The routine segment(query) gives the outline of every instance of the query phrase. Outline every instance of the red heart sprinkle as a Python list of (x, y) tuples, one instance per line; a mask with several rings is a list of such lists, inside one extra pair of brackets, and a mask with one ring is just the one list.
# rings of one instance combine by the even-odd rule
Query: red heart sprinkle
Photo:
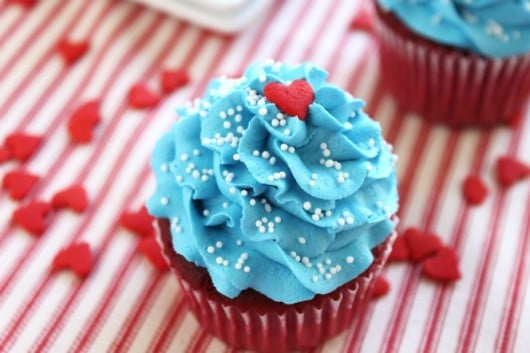
[(82, 41), (76, 42), (66, 39), (64, 39), (59, 41), (56, 47), (57, 51), (62, 57), (67, 65), (71, 65), (78, 61), (88, 51), (90, 44), (86, 41)]
[(10, 197), (15, 200), (21, 200), (26, 197), (35, 184), (38, 182), (39, 178), (38, 176), (31, 174), (22, 169), (16, 169), (5, 174), (2, 183), (2, 187), (10, 192)]
[(82, 212), (87, 208), (88, 204), (88, 200), (85, 189), (82, 185), (73, 185), (58, 192), (54, 195), (52, 199), (51, 204), (54, 209), (69, 208), (78, 213)]
[(12, 154), (10, 150), (5, 146), (1, 146), (3, 147), (0, 147), (0, 163), (6, 162), (12, 158)]
[(100, 113), (100, 101), (89, 101), (78, 107), (72, 114), (67, 126), (69, 134), (74, 142), (81, 143), (87, 143), (91, 141), (93, 137), (93, 128), (98, 125), (101, 120)]
[(138, 247), (138, 251), (145, 255), (152, 264), (156, 267), (161, 270), (165, 270), (169, 269), (169, 265), (163, 256), (159, 245), (156, 240), (155, 236), (151, 236), (144, 238), (139, 242)]
[(154, 231), (153, 223), (154, 219), (148, 212), (145, 206), (142, 206), (138, 211), (132, 212), (125, 212), (121, 215), (120, 220), (120, 224), (127, 229), (132, 232), (142, 237), (147, 237), (152, 235)]
[(387, 294), (390, 290), (390, 284), (387, 279), (382, 276), (378, 276), (375, 280), (374, 286), (372, 292), (372, 297), (373, 299), (382, 297), (383, 296)]
[(442, 246), (440, 239), (435, 235), (423, 232), (416, 228), (413, 227), (406, 229), (403, 235), (406, 241), (410, 254), (410, 258), (412, 262), (419, 262), (428, 256), (433, 254), (437, 252)]
[(15, 4), (23, 6), (28, 8), (33, 6), (36, 5), (38, 1), (36, 0), (6, 0), (6, 3), (11, 4)]
[(395, 241), (393, 245), (392, 250), (389, 256), (388, 261), (389, 262), (408, 261), (410, 254), (405, 238), (402, 236), (398, 236)]
[(139, 109), (150, 108), (154, 107), (160, 102), (160, 97), (157, 95), (144, 84), (134, 84), (131, 88), (128, 95), (128, 101), (131, 107)]
[(71, 269), (76, 274), (81, 277), (86, 277), (91, 271), (93, 263), (93, 256), (89, 245), (85, 241), (80, 243), (71, 245), (59, 251), (55, 256), (53, 260), (52, 266), (54, 270), (65, 269)]
[(366, 1), (362, 1), (360, 4), (356, 13), (350, 24), (351, 29), (361, 30), (369, 32), (373, 31), (374, 24), (375, 12), (373, 6), (370, 2)]
[(485, 200), (487, 196), (489, 191), (487, 187), (480, 177), (476, 176), (469, 176), (464, 180), (463, 187), (463, 193), (464, 197), (469, 204), (476, 205), (481, 204)]
[(13, 221), (32, 234), (38, 236), (43, 234), (46, 229), (47, 225), (47, 217), (51, 209), (51, 205), (49, 203), (41, 201), (34, 201), (22, 206), (15, 210), (13, 214)]
[(510, 186), (516, 182), (524, 179), (530, 176), (530, 166), (521, 161), (509, 156), (506, 156), (498, 158), (496, 166), (497, 176), (498, 183), (506, 187)]
[(189, 75), (187, 71), (183, 69), (177, 69), (173, 70), (164, 70), (161, 75), (161, 79), (160, 83), (162, 91), (167, 94), (173, 92), (177, 89), (189, 83), (190, 79)]
[(286, 85), (276, 82), (268, 83), (264, 88), (264, 94), (268, 100), (276, 105), (280, 111), (291, 116), (296, 116), (301, 120), (305, 120), (309, 109), (309, 105), (314, 101), (314, 93), (310, 84), (304, 80), (301, 79), (293, 81), (290, 85)]
[(434, 256), (425, 260), (423, 264), (423, 274), (432, 279), (442, 281), (452, 281), (461, 278), (461, 273), (459, 267), (459, 260), (454, 248), (444, 246), (438, 250), (437, 254)]
[(13, 157), (18, 160), (23, 162), (28, 160), (38, 148), (42, 141), (42, 137), (23, 133), (13, 133), (6, 137), (5, 144), (7, 148)]

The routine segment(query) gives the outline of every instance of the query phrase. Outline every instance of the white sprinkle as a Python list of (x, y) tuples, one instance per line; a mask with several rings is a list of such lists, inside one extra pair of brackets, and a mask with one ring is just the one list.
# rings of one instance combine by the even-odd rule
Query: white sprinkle
[(306, 210), (310, 210), (312, 205), (311, 206), (311, 202), (307, 201), (303, 203), (303, 208)]
[(218, 240), (215, 244), (216, 247), (218, 248), (222, 248), (223, 246), (223, 242), (219, 241)]
[(182, 153), (184, 154), (181, 154), (180, 159), (183, 161), (187, 161), (188, 159), (188, 155), (186, 153)]
[(318, 276), (317, 275), (314, 275), (312, 276), (312, 280), (315, 284), (318, 280)]
[(236, 245), (238, 246), (242, 246), (243, 242), (242, 241), (238, 239), (237, 241), (236, 239)]
[(232, 186), (232, 187), (229, 188), (229, 192), (232, 194), (235, 194), (236, 192), (236, 188)]
[(345, 224), (345, 219), (343, 218), (339, 218), (338, 217), (337, 222), (340, 226), (344, 226)]
[(324, 149), (322, 153), (324, 157), (328, 157), (331, 156), (331, 151), (328, 149)]
[(198, 170), (194, 170), (192, 173), (193, 178), (198, 179), (200, 176), (200, 172)]
[(329, 258), (325, 260), (325, 263), (328, 265), (332, 264), (331, 263), (331, 258), (330, 260)]
[(222, 264), (224, 259), (223, 258), (219, 256), (219, 257), (216, 258), (216, 262), (219, 266), (220, 265)]
[(271, 125), (274, 127), (278, 127), (280, 125), (280, 121), (276, 119), (274, 119), (271, 121)]
[(330, 159), (329, 159), (325, 161), (325, 166), (328, 168), (332, 168), (334, 165), (334, 161)]
[(312, 220), (316, 222), (320, 220), (320, 218), (317, 214), (313, 214), (312, 216)]
[(204, 217), (205, 216), (206, 217), (207, 216), (211, 213), (210, 212), (208, 209), (204, 209), (202, 213)]
[(235, 114), (235, 110), (233, 108), (229, 108), (227, 112), (230, 116)]
[(289, 136), (291, 135), (291, 130), (287, 128), (284, 130), (284, 135)]
[(329, 273), (326, 273), (324, 277), (325, 277), (326, 280), (330, 280), (332, 277), (333, 276)]
[(181, 175), (177, 175), (176, 178), (176, 180), (179, 184), (183, 179), (183, 177)]
[(289, 147), (288, 148), (288, 152), (292, 154), (294, 154), (296, 150), (295, 151), (295, 147), (291, 146)]
[(162, 197), (160, 200), (160, 203), (165, 206), (166, 205), (168, 205), (169, 201), (170, 200), (166, 197)]
[(255, 199), (251, 199), (249, 202), (249, 203), (251, 206), (255, 206), (256, 204), (256, 200)]
[(249, 266), (245, 266), (243, 269), (243, 271), (247, 273), (250, 272), (250, 267)]
[(223, 124), (223, 126), (225, 129), (229, 129), (231, 127), (231, 123), (229, 121), (225, 121)]
[(316, 183), (314, 180), (310, 180), (309, 182), (309, 186), (313, 187), (317, 184)]
[(303, 237), (299, 237), (298, 240), (300, 244), (306, 244), (306, 239)]
[(265, 159), (268, 159), (270, 157), (270, 153), (268, 151), (264, 151), (261, 153), (261, 157)]
[(238, 153), (236, 153), (233, 155), (233, 159), (237, 161), (241, 160), (240, 159), (240, 157)]
[(333, 275), (335, 275), (337, 271), (336, 272), (336, 268), (332, 267), (333, 268), (330, 268), (329, 272)]
[(207, 251), (208, 253), (213, 254), (215, 252), (215, 248), (212, 246), (208, 246)]
[(349, 225), (355, 224), (354, 223), (354, 218), (352, 216), (348, 216), (346, 219), (346, 223)]
[(239, 263), (236, 263), (234, 267), (238, 270), (241, 270), (242, 268), (242, 264), (238, 262)]
[(263, 107), (259, 109), (258, 114), (262, 116), (265, 116), (267, 113), (268, 112), (266, 108), (264, 107)]
[(323, 150), (327, 149), (328, 145), (324, 142), (323, 142), (320, 144), (320, 148)]
[(226, 112), (223, 111), (219, 113), (219, 115), (221, 119), (225, 119), (227, 116)]
[(282, 217), (276, 216), (274, 220), (275, 220), (276, 223), (281, 223), (282, 219), (280, 218)]
[(242, 260), (247, 260), (248, 258), (248, 253), (245, 252), (241, 254), (240, 257)]
[(352, 256), (348, 256), (346, 257), (346, 261), (348, 264), (352, 264), (354, 261), (354, 257)]
[(273, 165), (276, 163), (276, 159), (273, 155), (269, 160), (269, 162), (272, 166)]
[(284, 151), (288, 150), (289, 146), (287, 144), (283, 143), (280, 145), (280, 149), (283, 151)]
[(200, 151), (198, 149), (194, 149), (193, 151), (193, 155), (195, 156), (199, 156), (200, 155)]
[(163, 172), (167, 172), (168, 170), (168, 165), (164, 163), (164, 165), (163, 163), (160, 167), (160, 170)]

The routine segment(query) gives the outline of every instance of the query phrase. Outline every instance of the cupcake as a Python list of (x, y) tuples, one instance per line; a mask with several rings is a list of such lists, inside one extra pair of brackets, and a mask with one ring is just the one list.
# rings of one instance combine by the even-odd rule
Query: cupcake
[(395, 217), (398, 205), (395, 160), (391, 147), (381, 136), (380, 126), (362, 111), (365, 103), (326, 81), (327, 73), (311, 64), (290, 65), (274, 62), (251, 65), (240, 78), (218, 78), (210, 83), (203, 98), (178, 111), (180, 119), (158, 141), (150, 163), (156, 178), (156, 190), (147, 203), (149, 212), (157, 219), (158, 235), (164, 253), (177, 277), (194, 313), (202, 327), (234, 347), (276, 353), (312, 347), (344, 330), (369, 297), (373, 281), (386, 261), (394, 238)]
[(519, 115), (525, 107), (530, 90), (530, 0), (443, 0), (421, 1), (399, 0), (375, 0), (378, 15), (377, 30), (380, 41), (380, 61), (384, 87), (394, 95), (401, 106), (420, 115), (431, 122), (439, 122), (454, 126), (486, 126), (502, 123), (509, 123)]

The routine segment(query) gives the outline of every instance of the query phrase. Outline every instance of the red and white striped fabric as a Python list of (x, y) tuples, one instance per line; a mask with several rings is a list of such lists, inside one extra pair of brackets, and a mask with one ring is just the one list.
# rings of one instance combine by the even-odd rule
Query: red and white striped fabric
[[(445, 243), (454, 246), (461, 258), (462, 280), (450, 285), (441, 285), (420, 277), (421, 268), (407, 264), (390, 264), (384, 273), (393, 287), (388, 295), (371, 303), (351, 329), (313, 352), (527, 352), (530, 345), (530, 181), (524, 181), (504, 190), (497, 186), (493, 170), (498, 156), (510, 155), (530, 164), (530, 111), (518, 129), (471, 130), (459, 131), (429, 126), (416, 117), (396, 109), (395, 102), (380, 90), (375, 41), (367, 34), (349, 30), (350, 21), (358, 9), (359, 1), (275, 1), (272, 7), (244, 33), (231, 37), (218, 35), (129, 2), (113, 0), (85, 1), (46, 0), (27, 8), (5, 0), (0, 5), (0, 141), (13, 132), (21, 131), (45, 137), (41, 149), (23, 164), (25, 169), (42, 177), (27, 199), (48, 200), (60, 189), (73, 184), (83, 184), (90, 200), (88, 209), (82, 213), (60, 212), (53, 215), (43, 236), (33, 237), (12, 222), (11, 215), (19, 204), (2, 191), (0, 196), (0, 352), (233, 352), (222, 343), (202, 331), (184, 304), (176, 282), (169, 272), (159, 271), (136, 251), (138, 239), (118, 224), (119, 215), (128, 210), (137, 210), (154, 188), (148, 165), (150, 151), (158, 137), (175, 120), (175, 107), (200, 94), (213, 75), (239, 73), (252, 61), (270, 58), (291, 62), (310, 60), (331, 71), (330, 80), (368, 101), (368, 112), (381, 123), (385, 134), (400, 157), (401, 227), (415, 226), (438, 233)], [(128, 107), (127, 94), (133, 84), (141, 82), (156, 90), (162, 69), (185, 67), (193, 78), (190, 84), (163, 99), (155, 109), (135, 110)], [(83, 102), (100, 99), (102, 119), (91, 144), (73, 145), (65, 126), (72, 112)], [(69, 271), (51, 272), (52, 259), (61, 248), (80, 241), (87, 241), (95, 253), (95, 264), (89, 276), (82, 280)], [(484, 204), (470, 208), (461, 195), (461, 183), (468, 174), (482, 175), (491, 192)], [(78, 62), (68, 67), (57, 53), (56, 43), (64, 38), (90, 41), (90, 49)], [(0, 177), (21, 164), (16, 162), (0, 163)]]

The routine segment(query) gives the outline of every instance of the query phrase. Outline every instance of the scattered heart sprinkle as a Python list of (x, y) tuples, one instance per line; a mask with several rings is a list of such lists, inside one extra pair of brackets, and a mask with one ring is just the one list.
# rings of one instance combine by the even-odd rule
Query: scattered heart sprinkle
[(128, 101), (130, 106), (137, 109), (154, 108), (159, 102), (161, 98), (150, 89), (145, 85), (140, 83), (132, 86), (128, 94)]
[(474, 205), (478, 205), (484, 202), (488, 195), (489, 191), (487, 187), (481, 178), (477, 176), (469, 176), (464, 180), (463, 187), (463, 194), (465, 199), (469, 204)]
[(41, 201), (31, 201), (31, 202), (16, 209), (13, 214), (13, 221), (27, 231), (34, 235), (39, 236), (43, 234), (47, 226), (48, 216), (51, 210), (51, 206), (49, 203)]
[(174, 92), (177, 89), (189, 83), (190, 77), (187, 71), (183, 69), (175, 69), (173, 70), (164, 70), (161, 74), (160, 84), (162, 92), (166, 93), (166, 94)]
[(372, 292), (372, 297), (373, 299), (382, 297), (383, 296), (387, 294), (390, 290), (390, 284), (386, 278), (382, 276), (378, 276), (375, 280), (374, 286)]
[(145, 238), (141, 239), (138, 245), (138, 251), (145, 255), (152, 264), (156, 267), (161, 270), (165, 270), (169, 269), (169, 266), (162, 254), (160, 247), (157, 242), (155, 236), (150, 236)]
[(438, 236), (424, 232), (414, 227), (409, 227), (411, 228), (406, 229), (403, 235), (407, 244), (410, 254), (410, 260), (413, 262), (419, 262), (431, 255), (435, 253), (440, 249), (442, 245), (441, 241)]
[(81, 243), (74, 244), (60, 250), (55, 256), (53, 260), (52, 266), (54, 270), (66, 269), (70, 269), (77, 275), (81, 277), (86, 277), (91, 271), (93, 264), (93, 256), (89, 245), (85, 242), (79, 242)]
[(28, 172), (23, 169), (15, 169), (5, 174), (2, 181), (2, 186), (5, 190), (9, 191), (10, 197), (15, 200), (21, 200), (26, 197), (33, 187), (40, 179), (37, 175), (32, 174)]
[(100, 101), (89, 101), (79, 106), (72, 114), (68, 122), (67, 127), (69, 133), (72, 140), (77, 143), (87, 143), (92, 141), (93, 137), (93, 130), (101, 122), (100, 109)]
[(12, 157), (20, 161), (24, 162), (28, 160), (36, 151), (39, 147), (43, 140), (41, 136), (28, 134), (19, 132), (15, 132), (7, 136), (5, 140), (5, 145)]
[(461, 272), (459, 268), (459, 260), (454, 248), (444, 246), (438, 250), (438, 252), (432, 257), (425, 260), (423, 264), (423, 274), (432, 279), (440, 281), (453, 281), (461, 278)]
[(85, 190), (82, 185), (73, 185), (56, 193), (53, 197), (51, 203), (52, 207), (55, 209), (69, 208), (74, 211), (78, 213), (82, 212), (87, 208), (88, 204), (88, 198)]
[(398, 236), (395, 241), (393, 245), (393, 247), (388, 259), (389, 262), (393, 262), (406, 261), (410, 259), (410, 254), (405, 238), (402, 236)]
[(72, 65), (85, 55), (88, 50), (90, 46), (89, 42), (85, 41), (72, 41), (68, 39), (63, 39), (58, 42), (56, 48), (57, 52), (63, 59), (66, 65)]
[(154, 218), (148, 213), (146, 207), (142, 206), (138, 211), (130, 212), (125, 212), (121, 215), (120, 220), (120, 224), (125, 228), (139, 236), (143, 237), (147, 237), (153, 235), (154, 230), (153, 225)]
[(509, 156), (506, 156), (498, 158), (496, 166), (497, 177), (498, 183), (502, 186), (508, 187), (519, 181), (529, 177), (530, 175), (530, 165), (527, 164), (519, 160)]
[(373, 29), (374, 25), (375, 12), (372, 4), (368, 1), (361, 1), (355, 15), (350, 23), (350, 28), (352, 29), (365, 31), (370, 33)]

